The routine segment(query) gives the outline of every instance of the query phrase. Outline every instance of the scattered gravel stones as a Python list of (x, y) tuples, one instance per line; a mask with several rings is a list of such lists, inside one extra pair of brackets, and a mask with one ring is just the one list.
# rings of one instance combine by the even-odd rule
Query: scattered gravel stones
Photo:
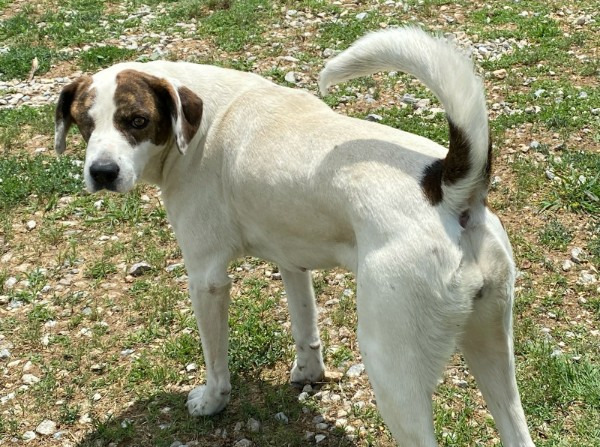
[(37, 426), (35, 431), (39, 434), (44, 435), (50, 435), (54, 434), (57, 430), (57, 426), (55, 422), (51, 420), (44, 420)]
[(130, 269), (128, 273), (132, 276), (137, 277), (142, 275), (147, 272), (151, 270), (152, 268), (149, 263), (143, 262), (138, 262), (140, 263), (133, 264)]
[(578, 277), (577, 283), (581, 285), (592, 285), (597, 283), (598, 282), (596, 274), (590, 273), (589, 271), (585, 270), (580, 273), (579, 279)]

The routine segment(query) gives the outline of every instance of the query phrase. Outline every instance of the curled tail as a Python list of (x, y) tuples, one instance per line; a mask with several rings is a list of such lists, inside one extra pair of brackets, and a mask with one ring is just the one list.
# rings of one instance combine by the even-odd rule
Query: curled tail
[(371, 33), (360, 39), (349, 48), (330, 60), (320, 74), (319, 87), (323, 93), (333, 84), (381, 71), (400, 70), (413, 75), (426, 85), (438, 98), (445, 108), (450, 130), (449, 150), (445, 159), (432, 163), (423, 174), (421, 185), (429, 201), (435, 205), (443, 203), (458, 214), (463, 213), (475, 202), (486, 197), (489, 183), (491, 146), (489, 136), (487, 113), (482, 80), (475, 75), (472, 62), (454, 46), (442, 39), (433, 37), (416, 27), (406, 27)]

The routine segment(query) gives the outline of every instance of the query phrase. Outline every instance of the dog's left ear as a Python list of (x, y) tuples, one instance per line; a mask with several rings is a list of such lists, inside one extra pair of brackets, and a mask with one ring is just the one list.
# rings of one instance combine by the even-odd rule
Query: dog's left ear
[(187, 87), (165, 81), (160, 83), (162, 88), (161, 96), (161, 100), (167, 103), (171, 115), (172, 127), (177, 147), (181, 154), (185, 153), (191, 141), (196, 134), (200, 126), (203, 112), (203, 103), (200, 97)]
[(91, 84), (91, 78), (87, 76), (83, 76), (64, 87), (60, 94), (56, 108), (55, 115), (55, 150), (58, 154), (62, 154), (66, 147), (66, 136), (69, 129), (74, 121), (71, 112), (71, 106), (79, 89)]

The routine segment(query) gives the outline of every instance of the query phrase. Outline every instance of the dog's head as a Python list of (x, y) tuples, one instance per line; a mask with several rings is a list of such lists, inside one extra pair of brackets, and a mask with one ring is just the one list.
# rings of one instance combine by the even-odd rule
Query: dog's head
[(121, 192), (128, 192), (141, 177), (148, 162), (173, 145), (183, 154), (199, 129), (202, 113), (202, 101), (193, 91), (172, 81), (132, 69), (118, 70), (106, 70), (91, 77), (84, 76), (66, 86), (60, 94), (55, 114), (55, 149), (60, 155), (66, 148), (66, 133), (72, 124), (76, 124), (87, 145), (84, 176), (87, 189), (91, 192), (106, 189)]

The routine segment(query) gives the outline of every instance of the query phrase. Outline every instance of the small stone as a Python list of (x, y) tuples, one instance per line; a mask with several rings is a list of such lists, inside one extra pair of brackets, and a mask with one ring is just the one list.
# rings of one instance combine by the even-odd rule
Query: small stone
[(505, 69), (500, 69), (492, 72), (493, 76), (497, 79), (505, 79), (507, 75), (507, 70)]
[(377, 114), (372, 113), (367, 115), (366, 120), (369, 121), (377, 122), (382, 121), (383, 117), (382, 116)]
[(34, 220), (29, 220), (26, 224), (27, 229), (30, 231), (36, 228), (37, 224)]
[(235, 443), (234, 446), (235, 447), (248, 447), (252, 446), (252, 442), (249, 440), (245, 438), (243, 438)]
[(11, 355), (10, 351), (9, 350), (5, 348), (5, 349), (0, 350), (0, 359), (6, 359), (10, 357)]
[(165, 270), (170, 273), (179, 268), (183, 268), (185, 264), (181, 263), (174, 263), (176, 264), (172, 264), (166, 267)]
[(326, 435), (321, 434), (317, 434), (316, 436), (315, 434), (315, 440), (317, 444), (321, 442), (326, 439)]
[(325, 420), (323, 415), (318, 415), (314, 417), (313, 418), (313, 423), (317, 424), (320, 423), (324, 422), (324, 420)]
[(562, 354), (562, 350), (558, 349), (556, 349), (550, 354), (551, 358), (555, 358), (561, 356)]
[(186, 371), (189, 372), (196, 371), (197, 369), (197, 364), (195, 363), (191, 363), (186, 366)]
[(366, 12), (363, 12), (359, 13), (355, 16), (357, 20), (362, 20), (366, 18), (368, 14)]
[(135, 352), (135, 350), (131, 348), (128, 348), (123, 350), (119, 353), (123, 356), (128, 356)]
[(22, 377), (22, 382), (27, 385), (32, 385), (39, 382), (40, 380), (37, 376), (27, 373), (29, 374), (24, 374)]
[(99, 401), (102, 397), (100, 393), (95, 393), (92, 398), (95, 401)]
[(104, 368), (104, 365), (99, 363), (98, 363), (91, 365), (90, 370), (91, 368), (91, 371), (98, 373), (102, 372)]
[(577, 283), (583, 285), (589, 285), (594, 284), (597, 282), (597, 278), (595, 274), (590, 273), (587, 271), (582, 271), (578, 280)]
[(32, 440), (36, 438), (36, 435), (34, 431), (27, 431), (22, 435), (22, 439), (25, 441), (29, 441)]
[(36, 427), (36, 431), (38, 434), (45, 435), (50, 435), (54, 434), (57, 430), (57, 427), (55, 422), (51, 420), (44, 420)]
[(542, 145), (538, 142), (540, 141), (533, 140), (535, 141), (530, 142), (529, 146), (530, 148), (535, 150), (539, 148)]
[(180, 441), (177, 440), (173, 442), (170, 446), (171, 447), (180, 447), (184, 444)]
[(132, 267), (128, 270), (130, 275), (135, 277), (140, 276), (146, 272), (151, 270), (152, 268), (148, 263), (144, 262), (140, 262), (130, 266)]
[[(65, 433), (66, 432), (60, 431), (58, 431), (53, 434), (53, 439), (58, 440), (62, 439)], [(110, 444), (109, 445), (110, 447)]]
[(254, 433), (259, 432), (260, 428), (261, 425), (259, 421), (253, 418), (249, 418), (246, 425), (249, 430)]
[(351, 377), (358, 377), (364, 372), (365, 368), (364, 364), (360, 363), (361, 364), (356, 364), (352, 366), (347, 370), (346, 375), (346, 376)]
[(582, 263), (582, 259), (583, 249), (579, 248), (580, 247), (576, 247), (571, 250), (571, 260), (576, 263), (578, 264)]
[(286, 82), (294, 84), (297, 82), (296, 76), (295, 72), (291, 71), (287, 73), (286, 74), (284, 78)]
[(555, 174), (550, 170), (545, 170), (545, 174), (547, 179), (552, 181), (556, 178), (556, 174)]
[(4, 305), (8, 303), (10, 301), (10, 297), (7, 295), (0, 295), (0, 305)]
[(535, 97), (538, 98), (543, 95), (546, 91), (545, 89), (539, 89), (535, 91), (534, 94)]
[(587, 92), (584, 91), (580, 91), (580, 92), (578, 96), (579, 99), (584, 99), (588, 98), (588, 96)]
[(309, 393), (305, 392), (301, 392), (298, 396), (298, 400), (299, 402), (303, 402), (307, 400), (310, 396)]
[(326, 423), (323, 422), (315, 424), (315, 427), (319, 430), (325, 430), (330, 426)]
[(275, 415), (275, 419), (280, 422), (284, 424), (288, 424), (289, 423), (289, 419), (288, 418), (283, 412), (280, 412)]
[(308, 393), (311, 393), (313, 390), (312, 386), (309, 384), (305, 384), (302, 390), (302, 392)]
[(242, 422), (237, 422), (234, 427), (234, 431), (235, 433), (240, 432), (243, 426)]
[(572, 269), (575, 264), (570, 260), (569, 259), (564, 261), (561, 268), (562, 268), (562, 270), (566, 272)]
[(577, 26), (578, 25), (585, 25), (587, 21), (587, 20), (585, 16), (581, 16), (577, 18), (575, 22)]
[(16, 284), (19, 281), (14, 277), (10, 277), (4, 281), (4, 288), (8, 290), (12, 289)]

